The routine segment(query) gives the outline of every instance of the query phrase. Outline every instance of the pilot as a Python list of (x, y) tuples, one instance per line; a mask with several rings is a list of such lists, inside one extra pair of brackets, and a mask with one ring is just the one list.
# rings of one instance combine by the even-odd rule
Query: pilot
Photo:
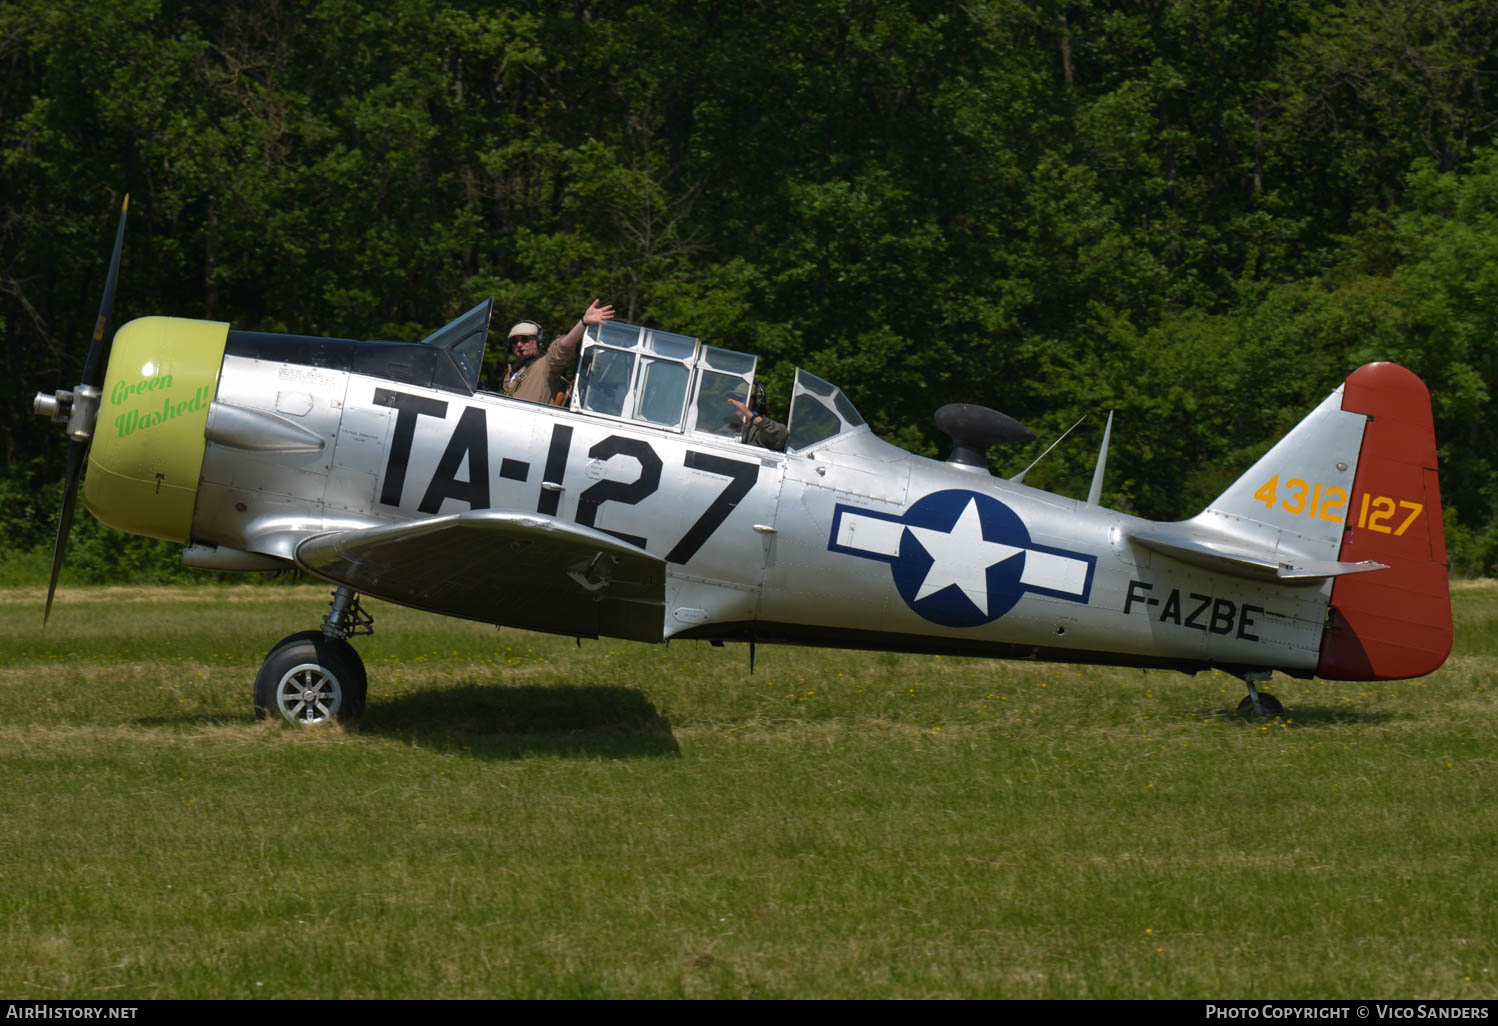
[(610, 305), (601, 306), (596, 298), (572, 329), (561, 338), (548, 346), (542, 328), (534, 321), (520, 321), (511, 328), (508, 337), (508, 363), (504, 371), (503, 390), (505, 395), (536, 403), (555, 403), (565, 390), (563, 376), (575, 361), (580, 343), (587, 325), (602, 323), (614, 319), (614, 308)]
[(728, 401), (735, 410), (742, 427), (740, 441), (776, 451), (785, 451), (788, 436), (787, 425), (766, 417), (767, 405), (766, 392), (762, 384), (754, 383), (748, 404), (731, 397)]

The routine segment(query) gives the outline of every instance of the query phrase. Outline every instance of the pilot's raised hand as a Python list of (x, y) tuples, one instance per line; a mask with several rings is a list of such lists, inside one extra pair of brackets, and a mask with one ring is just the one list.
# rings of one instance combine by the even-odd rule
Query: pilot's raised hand
[(756, 415), (751, 412), (747, 405), (737, 399), (729, 398), (728, 402), (736, 411), (740, 422), (749, 421), (754, 420)]
[(600, 305), (599, 299), (595, 299), (586, 310), (579, 321), (560, 339), (549, 350), (551, 356), (559, 365), (575, 358), (587, 325), (600, 324), (614, 319), (614, 308), (610, 305)]

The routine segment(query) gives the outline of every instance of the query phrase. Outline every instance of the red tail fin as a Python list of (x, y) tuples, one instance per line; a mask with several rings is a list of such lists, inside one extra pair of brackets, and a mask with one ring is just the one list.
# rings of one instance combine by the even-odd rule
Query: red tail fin
[(1317, 675), (1329, 679), (1356, 680), (1401, 679), (1429, 674), (1441, 666), (1451, 649), (1452, 628), (1447, 567), (1437, 471), (1437, 458), (1428, 389), (1415, 374), (1393, 363), (1371, 363), (1357, 370), (1345, 381), (1342, 410), (1367, 415), (1339, 561), (1376, 560), (1390, 569), (1336, 578), (1331, 598), (1328, 624), (1323, 633)]

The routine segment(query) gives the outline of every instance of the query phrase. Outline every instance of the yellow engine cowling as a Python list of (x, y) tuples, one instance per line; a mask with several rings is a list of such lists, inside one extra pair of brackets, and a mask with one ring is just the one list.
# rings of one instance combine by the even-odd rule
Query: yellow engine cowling
[(229, 327), (227, 323), (164, 317), (145, 317), (122, 326), (114, 337), (89, 456), (83, 496), (90, 512), (103, 523), (126, 532), (183, 543), (188, 542), (205, 449), (204, 433), (210, 405), (216, 396)]

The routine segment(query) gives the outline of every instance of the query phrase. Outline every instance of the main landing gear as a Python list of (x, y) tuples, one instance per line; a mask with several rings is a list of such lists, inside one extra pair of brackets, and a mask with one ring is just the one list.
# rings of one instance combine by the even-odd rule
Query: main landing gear
[(303, 631), (280, 640), (269, 652), (256, 678), (253, 697), (258, 718), (273, 713), (292, 723), (303, 725), (336, 720), (345, 722), (357, 718), (365, 706), (368, 681), (363, 663), (347, 639), (352, 636), (372, 633), (372, 617), (363, 611), (357, 596), (350, 588), (340, 587), (333, 593), (330, 612), (324, 617), (322, 630)]
[(1268, 717), (1282, 715), (1284, 711), (1283, 705), (1273, 695), (1259, 692), (1255, 684), (1268, 680), (1272, 675), (1272, 670), (1248, 670), (1238, 674), (1248, 687), (1249, 693), (1238, 705), (1237, 712), (1242, 715)]

